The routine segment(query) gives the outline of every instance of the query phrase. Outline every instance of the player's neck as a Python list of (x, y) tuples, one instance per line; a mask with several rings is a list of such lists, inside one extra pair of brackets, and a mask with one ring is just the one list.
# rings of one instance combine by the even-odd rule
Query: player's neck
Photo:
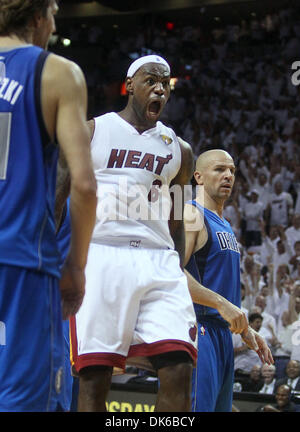
[(155, 123), (149, 122), (144, 118), (140, 118), (135, 112), (135, 111), (128, 106), (125, 109), (120, 112), (118, 112), (118, 115), (124, 120), (132, 126), (141, 134), (147, 130), (154, 128), (156, 125), (156, 121)]
[(216, 201), (214, 198), (207, 194), (205, 190), (200, 190), (200, 193), (197, 194), (197, 199), (196, 197), (197, 202), (205, 208), (209, 210), (214, 213), (222, 219), (223, 218), (224, 202), (222, 201)]
[(12, 36), (1, 36), (0, 39), (0, 46), (3, 47), (8, 47), (23, 46), (29, 44), (33, 43), (32, 42), (31, 40), (27, 40), (20, 38), (19, 37), (15, 35), (10, 35)]

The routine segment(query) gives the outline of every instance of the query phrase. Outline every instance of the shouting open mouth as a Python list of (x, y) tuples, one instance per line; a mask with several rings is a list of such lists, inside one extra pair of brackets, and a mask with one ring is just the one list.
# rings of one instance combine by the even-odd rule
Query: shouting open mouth
[(161, 112), (163, 106), (162, 101), (158, 100), (151, 100), (147, 107), (147, 114), (150, 119), (156, 120), (159, 116)]

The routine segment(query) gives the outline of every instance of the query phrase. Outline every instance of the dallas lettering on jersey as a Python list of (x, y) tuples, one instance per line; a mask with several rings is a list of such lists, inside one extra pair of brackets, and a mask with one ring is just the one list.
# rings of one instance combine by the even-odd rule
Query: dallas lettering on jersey
[(16, 81), (5, 77), (0, 80), (0, 99), (6, 100), (6, 101), (12, 105), (14, 105), (19, 97), (23, 89), (23, 86)]
[(216, 232), (217, 237), (220, 245), (221, 250), (231, 250), (240, 253), (237, 241), (235, 235), (227, 232)]
[[(107, 168), (123, 168), (134, 168), (145, 169), (154, 173), (160, 175), (164, 166), (173, 158), (173, 154), (169, 154), (165, 157), (159, 156), (149, 153), (145, 153), (143, 157), (141, 157), (142, 153), (143, 152), (131, 150), (124, 150), (112, 149), (108, 163)], [(155, 169), (154, 168), (155, 162), (157, 162)]]

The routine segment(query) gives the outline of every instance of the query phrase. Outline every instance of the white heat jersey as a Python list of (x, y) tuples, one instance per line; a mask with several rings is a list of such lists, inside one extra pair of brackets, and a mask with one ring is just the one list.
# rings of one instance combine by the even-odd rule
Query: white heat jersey
[(156, 127), (139, 134), (135, 128), (115, 113), (112, 112), (95, 118), (95, 130), (91, 145), (92, 158), (97, 185), (98, 202), (96, 216), (96, 222), (92, 238), (92, 242), (117, 246), (127, 246), (151, 248), (174, 248), (174, 244), (169, 232), (168, 222), (171, 208), (170, 192), (174, 193), (175, 201), (178, 190), (175, 186), (169, 189), (170, 183), (178, 172), (181, 164), (181, 152), (180, 145), (174, 131), (157, 121)]

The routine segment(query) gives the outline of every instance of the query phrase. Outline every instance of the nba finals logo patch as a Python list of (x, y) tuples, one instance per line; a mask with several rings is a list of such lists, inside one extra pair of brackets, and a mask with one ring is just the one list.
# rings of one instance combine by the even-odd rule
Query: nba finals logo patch
[(166, 145), (170, 145), (172, 143), (172, 139), (169, 137), (165, 135), (161, 135), (161, 137)]

